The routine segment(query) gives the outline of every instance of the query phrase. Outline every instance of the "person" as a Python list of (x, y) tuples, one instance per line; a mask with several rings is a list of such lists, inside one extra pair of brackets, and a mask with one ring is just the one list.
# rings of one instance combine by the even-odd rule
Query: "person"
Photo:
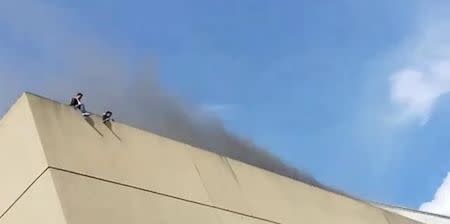
[(76, 96), (71, 99), (70, 106), (74, 107), (75, 109), (79, 109), (81, 112), (83, 116), (89, 116), (90, 114), (90, 113), (86, 111), (85, 106), (81, 101), (82, 97), (83, 99), (83, 95), (82, 93), (78, 93)]
[(112, 119), (112, 112), (110, 111), (105, 111), (107, 112), (103, 113), (102, 117), (103, 121), (103, 123), (110, 122), (110, 121), (114, 121), (114, 119)]

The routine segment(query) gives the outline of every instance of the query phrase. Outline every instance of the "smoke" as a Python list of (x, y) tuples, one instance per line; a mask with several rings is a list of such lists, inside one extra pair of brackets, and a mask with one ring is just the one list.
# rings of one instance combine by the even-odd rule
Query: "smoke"
[(7, 34), (1, 38), (5, 44), (0, 44), (0, 72), (0, 81), (9, 87), (1, 90), (4, 97), (0, 103), (0, 108), (5, 109), (17, 95), (24, 91), (32, 91), (65, 102), (75, 93), (80, 91), (86, 94), (85, 101), (88, 110), (99, 113), (107, 109), (112, 110), (116, 118), (125, 123), (195, 146), (313, 185), (323, 187), (311, 176), (288, 165), (264, 149), (245, 139), (236, 136), (225, 129), (223, 123), (217, 118), (192, 105), (186, 104), (179, 98), (170, 94), (159, 85), (155, 60), (142, 60), (144, 63), (132, 63), (117, 50), (105, 44), (102, 40), (87, 32), (70, 19), (71, 11), (43, 1), (21, 0), (5, 0), (0, 3), (0, 30)]

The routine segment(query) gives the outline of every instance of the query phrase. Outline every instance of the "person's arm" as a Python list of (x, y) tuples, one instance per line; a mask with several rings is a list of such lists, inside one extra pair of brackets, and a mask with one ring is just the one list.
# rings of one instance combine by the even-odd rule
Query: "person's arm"
[(77, 104), (77, 100), (74, 98), (72, 98), (70, 104), (70, 106), (76, 106)]

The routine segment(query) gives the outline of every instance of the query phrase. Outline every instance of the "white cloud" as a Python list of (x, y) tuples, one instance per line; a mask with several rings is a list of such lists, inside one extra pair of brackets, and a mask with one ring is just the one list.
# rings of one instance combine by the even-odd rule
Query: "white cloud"
[(419, 120), (422, 125), (426, 124), (431, 115), (434, 106), (440, 97), (450, 92), (450, 60), (431, 63), (422, 69), (403, 69), (393, 74), (390, 78), (390, 98), (392, 103), (399, 108), (400, 111), (398, 119), (402, 122), (412, 120)]
[(424, 211), (443, 215), (450, 216), (450, 172), (449, 172), (441, 185), (436, 192), (432, 201), (422, 204), (419, 209), (422, 211)]
[[(441, 9), (448, 8), (448, 3), (442, 4), (421, 4), (418, 10), (414, 28), (404, 40), (394, 51), (390, 52), (389, 56), (383, 57), (388, 59), (388, 66), (398, 67), (390, 75), (390, 102), (398, 112), (394, 118), (395, 122), (407, 122), (416, 121), (423, 125), (429, 120), (438, 101), (446, 94), (450, 92), (450, 33), (447, 28), (450, 24), (450, 18), (446, 12)], [(389, 118), (393, 117), (391, 113)]]

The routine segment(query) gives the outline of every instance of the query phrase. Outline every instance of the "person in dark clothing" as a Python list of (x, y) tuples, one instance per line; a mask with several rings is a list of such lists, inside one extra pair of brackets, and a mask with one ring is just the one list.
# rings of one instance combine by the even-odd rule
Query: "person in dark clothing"
[(86, 111), (85, 106), (81, 101), (82, 97), (83, 99), (83, 94), (81, 93), (79, 93), (71, 99), (70, 106), (74, 107), (75, 109), (79, 109), (81, 112), (83, 116), (89, 116), (90, 114), (90, 113)]
[(102, 117), (103, 121), (103, 123), (114, 121), (114, 119), (112, 119), (112, 112), (110, 111), (105, 111), (107, 112), (103, 113)]

